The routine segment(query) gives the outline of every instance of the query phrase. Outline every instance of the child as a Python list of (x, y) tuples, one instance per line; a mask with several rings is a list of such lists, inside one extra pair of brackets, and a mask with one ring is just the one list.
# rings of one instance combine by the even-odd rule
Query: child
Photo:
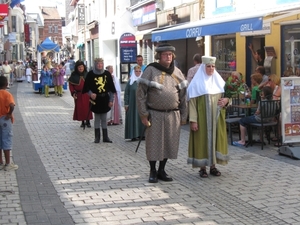
[(257, 94), (258, 89), (259, 91), (259, 86), (263, 79), (261, 74), (257, 73), (251, 75), (251, 84), (252, 88), (251, 93), (251, 104), (256, 104), (257, 102), (256, 103), (257, 96), (256, 96)]
[(58, 65), (58, 71), (59, 73), (57, 79), (57, 86), (58, 96), (62, 97), (63, 89), (64, 81), (65, 71), (63, 67), (63, 64), (62, 63)]
[(49, 88), (50, 78), (50, 74), (48, 70), (48, 67), (45, 65), (44, 64), (43, 70), (41, 72), (41, 76), (40, 78), (41, 84), (44, 90), (45, 96), (45, 97), (49, 97)]
[[(240, 124), (240, 126), (241, 140), (237, 141), (234, 141), (233, 144), (235, 146), (243, 146), (245, 145), (246, 127), (248, 124), (253, 123), (257, 123), (261, 122), (260, 108), (258, 103), (258, 107), (254, 115), (241, 118), (239, 122)], [(272, 100), (273, 91), (271, 87), (267, 86), (265, 88), (264, 86), (261, 92), (261, 101), (268, 100)]]
[(57, 63), (51, 70), (51, 71), (53, 78), (52, 83), (53, 81), (55, 95), (59, 95), (58, 91), (59, 87), (59, 79), (60, 71), (59, 66)]
[[(8, 81), (6, 77), (2, 76), (0, 76), (0, 153), (1, 151), (0, 160), (0, 170), (4, 169), (6, 171), (13, 170), (17, 170), (18, 166), (12, 163), (10, 163), (10, 152), (12, 148), (12, 124), (14, 120), (12, 113), (15, 105), (13, 96), (6, 90), (8, 83)], [(2, 156), (2, 152), (4, 152), (5, 164), (4, 164)]]

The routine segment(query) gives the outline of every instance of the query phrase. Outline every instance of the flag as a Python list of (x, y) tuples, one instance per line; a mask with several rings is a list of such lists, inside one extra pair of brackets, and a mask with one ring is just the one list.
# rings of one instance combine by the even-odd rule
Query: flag
[(20, 3), (26, 0), (12, 0), (10, 6), (12, 8), (16, 7), (14, 6), (19, 6)]

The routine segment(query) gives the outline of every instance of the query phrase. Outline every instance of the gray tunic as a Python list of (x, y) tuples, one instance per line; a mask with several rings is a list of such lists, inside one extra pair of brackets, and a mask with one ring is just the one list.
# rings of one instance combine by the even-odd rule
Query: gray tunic
[[(180, 125), (186, 123), (187, 113), (186, 94), (187, 82), (181, 71), (176, 66), (172, 75), (168, 74), (159, 70), (152, 66), (148, 66), (143, 73), (139, 81), (137, 92), (137, 104), (140, 117), (150, 116), (151, 126), (146, 129), (146, 152), (147, 160), (152, 161), (161, 161), (166, 158), (171, 159), (176, 159), (178, 154), (180, 131)], [(171, 110), (169, 111), (162, 112), (162, 110)]]

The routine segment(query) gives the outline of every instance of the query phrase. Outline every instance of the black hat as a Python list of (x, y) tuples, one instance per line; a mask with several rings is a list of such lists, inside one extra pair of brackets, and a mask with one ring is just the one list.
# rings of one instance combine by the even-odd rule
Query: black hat
[(157, 52), (163, 52), (168, 51), (175, 52), (175, 47), (167, 43), (163, 43), (165, 44), (162, 44), (158, 46), (157, 47), (155, 50)]

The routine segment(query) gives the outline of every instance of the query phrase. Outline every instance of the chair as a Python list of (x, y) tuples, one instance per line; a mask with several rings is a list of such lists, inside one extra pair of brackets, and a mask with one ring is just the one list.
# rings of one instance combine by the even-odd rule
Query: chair
[[(267, 127), (275, 127), (275, 131), (276, 129), (277, 131), (279, 123), (278, 120), (280, 112), (280, 100), (265, 100), (259, 102), (260, 111), (261, 115), (261, 121), (257, 123), (250, 123), (249, 126), (249, 138), (250, 144), (252, 147), (253, 141), (253, 127), (259, 128), (260, 130), (261, 144), (261, 150), (263, 150), (264, 142), (264, 129)], [(270, 144), (270, 132), (267, 132), (267, 136), (268, 144)]]
[(241, 118), (241, 117), (245, 115), (241, 109), (231, 106), (234, 105), (238, 105), (240, 104), (240, 100), (237, 96), (237, 98), (232, 98), (232, 105), (228, 106), (226, 112), (226, 118), (225, 120), (227, 125), (228, 131), (230, 137), (231, 143), (232, 146), (233, 144), (232, 129), (234, 125), (238, 125), (237, 129), (239, 134), (239, 139), (240, 137), (239, 121)]

